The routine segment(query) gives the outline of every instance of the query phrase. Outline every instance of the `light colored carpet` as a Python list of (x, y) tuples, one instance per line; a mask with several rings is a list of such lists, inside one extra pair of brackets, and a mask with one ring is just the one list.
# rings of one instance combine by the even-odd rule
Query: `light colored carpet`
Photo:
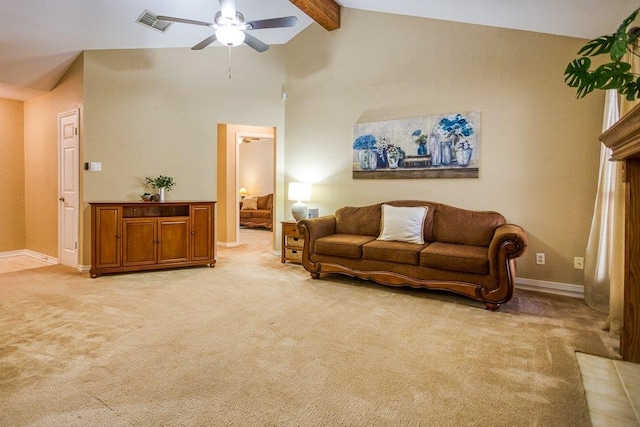
[(164, 425), (313, 426), (317, 425), (496, 426), (589, 426), (589, 417), (574, 351), (615, 358), (615, 345), (601, 329), (605, 316), (587, 308), (581, 300), (521, 291), (499, 312), (487, 312), (480, 303), (451, 295), (385, 287), (341, 276), (313, 281), (301, 266), (280, 263), (269, 247), (271, 232), (242, 229), (242, 239), (255, 242), (236, 248), (219, 248), (219, 261), (214, 269), (204, 267), (104, 276), (94, 279), (67, 267), (51, 266), (0, 275), (0, 426), (101, 425), (117, 426)]

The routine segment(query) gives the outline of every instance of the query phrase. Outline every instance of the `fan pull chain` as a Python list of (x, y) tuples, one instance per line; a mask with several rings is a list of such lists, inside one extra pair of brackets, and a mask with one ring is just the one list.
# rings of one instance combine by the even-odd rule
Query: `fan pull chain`
[(231, 79), (231, 48), (229, 45), (228, 50), (228, 65), (229, 63), (228, 70), (228, 77), (230, 81)]

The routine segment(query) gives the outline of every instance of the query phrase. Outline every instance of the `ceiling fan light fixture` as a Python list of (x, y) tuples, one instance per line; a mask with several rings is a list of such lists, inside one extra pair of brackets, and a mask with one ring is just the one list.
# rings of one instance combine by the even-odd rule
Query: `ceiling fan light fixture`
[(215, 35), (218, 40), (223, 44), (229, 46), (237, 46), (243, 43), (245, 39), (245, 33), (237, 28), (231, 27), (221, 27), (216, 30)]

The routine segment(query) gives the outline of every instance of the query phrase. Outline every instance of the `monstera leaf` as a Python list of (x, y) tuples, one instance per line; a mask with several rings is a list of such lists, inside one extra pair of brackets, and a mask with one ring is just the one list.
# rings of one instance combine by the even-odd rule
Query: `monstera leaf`
[(591, 72), (589, 69), (591, 65), (591, 60), (586, 57), (582, 57), (575, 60), (570, 63), (565, 71), (565, 82), (571, 87), (578, 88), (578, 99), (583, 97), (597, 88), (596, 80), (597, 76), (595, 72)]
[[(640, 11), (640, 7), (623, 21), (614, 34), (602, 36), (590, 41), (577, 52), (581, 56), (568, 64), (564, 74), (566, 84), (571, 87), (577, 88), (577, 97), (581, 98), (596, 89), (615, 89), (629, 100), (633, 100), (640, 95), (640, 79), (637, 74), (632, 73), (630, 64), (622, 60), (626, 52), (634, 48), (637, 44), (639, 32), (634, 29), (627, 31), (628, 26), (633, 22)], [(590, 69), (592, 63), (589, 58), (597, 55), (608, 54), (613, 62), (605, 63), (594, 70)]]
[(640, 76), (634, 81), (628, 83), (618, 91), (623, 95), (625, 95), (626, 100), (632, 101), (640, 97)]

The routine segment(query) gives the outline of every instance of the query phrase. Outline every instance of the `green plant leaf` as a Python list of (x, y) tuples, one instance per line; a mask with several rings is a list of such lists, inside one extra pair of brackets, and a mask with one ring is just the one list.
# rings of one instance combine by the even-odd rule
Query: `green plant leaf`
[(624, 20), (618, 28), (616, 33), (627, 32), (627, 28), (635, 19), (637, 15), (640, 11), (640, 8), (638, 8), (628, 17)]
[(571, 87), (579, 87), (582, 81), (588, 78), (589, 73), (589, 68), (591, 65), (591, 60), (586, 57), (582, 57), (572, 61), (567, 67), (564, 74), (567, 85)]
[(615, 40), (612, 45), (610, 51), (610, 56), (613, 61), (619, 61), (624, 55), (627, 49), (628, 36), (627, 33), (627, 28), (635, 19), (640, 9), (636, 9), (631, 15), (624, 20), (618, 28), (615, 34)]
[(591, 92), (598, 87), (598, 81), (602, 78), (597, 71), (592, 72), (588, 69), (591, 65), (591, 60), (586, 57), (581, 57), (571, 62), (567, 67), (565, 71), (565, 81), (568, 86), (577, 88), (577, 97), (580, 98)]
[(617, 62), (615, 63), (610, 63), (604, 64), (597, 68), (594, 72), (596, 79), (596, 87), (603, 90), (612, 89), (617, 89), (624, 86), (634, 80), (634, 76), (630, 71), (632, 67), (631, 65), (625, 62)]
[(609, 34), (611, 35), (602, 36), (597, 38), (590, 41), (578, 51), (578, 54), (584, 56), (594, 56), (606, 53), (609, 53), (612, 47), (616, 40), (616, 34)]
[(622, 87), (618, 89), (619, 93), (625, 96), (628, 101), (633, 101), (640, 97), (640, 76), (635, 80), (629, 82)]

